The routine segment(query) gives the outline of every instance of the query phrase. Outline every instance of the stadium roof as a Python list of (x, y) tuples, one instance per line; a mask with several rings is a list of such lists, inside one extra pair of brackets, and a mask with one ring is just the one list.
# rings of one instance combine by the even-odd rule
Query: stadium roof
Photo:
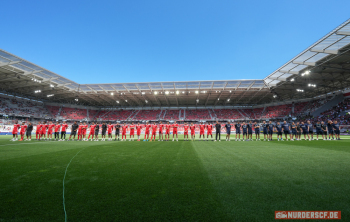
[(263, 104), (277, 100), (296, 99), (308, 98), (346, 88), (350, 86), (350, 19), (349, 19), (268, 76), (262, 80), (236, 80), (204, 81), (129, 83), (87, 84), (80, 84), (59, 75), (5, 51), (0, 48), (0, 83), (2, 92), (49, 102), (72, 103), (87, 105), (109, 107), (137, 107), (162, 106), (166, 107), (203, 106), (230, 106)]
[(296, 56), (264, 79), (265, 82), (270, 88), (273, 93), (279, 97), (275, 98), (281, 100), (290, 99), (310, 98), (321, 94), (325, 94), (331, 92), (344, 89), (350, 86), (350, 19), (349, 19), (312, 45)]

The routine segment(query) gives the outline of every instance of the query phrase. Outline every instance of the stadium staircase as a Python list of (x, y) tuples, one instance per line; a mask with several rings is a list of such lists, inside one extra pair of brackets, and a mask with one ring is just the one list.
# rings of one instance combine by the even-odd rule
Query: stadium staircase
[(95, 120), (98, 115), (99, 115), (100, 111), (96, 112), (96, 113), (93, 117), (92, 119)]
[(161, 119), (162, 114), (163, 110), (162, 109), (158, 116), (158, 119)]
[(60, 106), (59, 109), (57, 116), (60, 116), (62, 110), (62, 106)]
[(241, 115), (243, 119), (249, 118), (248, 117), (248, 116), (243, 110), (237, 109), (238, 111)]
[(183, 119), (186, 119), (186, 112), (187, 111), (183, 110), (184, 114), (183, 115)]
[(209, 109), (209, 113), (211, 117), (211, 119), (217, 119), (217, 116), (214, 110), (215, 109)]
[(45, 108), (48, 110), (49, 114), (53, 117), (51, 118), (56, 118), (57, 120), (60, 116), (60, 115), (62, 108), (62, 106), (60, 106), (58, 111), (56, 116), (55, 114), (54, 116), (54, 113), (50, 110), (52, 109), (48, 109), (46, 105)]
[(210, 112), (213, 112), (209, 109), (208, 108), (209, 115), (212, 120), (213, 118), (212, 113)]
[(89, 118), (89, 111), (90, 110), (86, 109), (87, 113), (87, 117), (86, 115), (87, 120), (91, 120)]
[(127, 120), (131, 120), (136, 112), (137, 111), (132, 110), (131, 114), (128, 116)]
[(185, 118), (185, 109), (180, 109), (179, 112), (179, 120), (184, 120)]
[[(130, 115), (131, 117), (130, 121), (131, 120), (135, 120), (134, 119), (140, 111), (141, 110), (138, 110), (136, 111)], [(134, 115), (133, 116), (133, 114), (134, 114)]]
[(164, 113), (162, 119), (164, 119), (166, 114), (167, 110), (164, 110)]
[(266, 106), (264, 106), (264, 109), (262, 111), (260, 116), (263, 116), (264, 115), (266, 110)]
[(320, 115), (323, 112), (330, 109), (334, 106), (339, 105), (337, 104), (341, 102), (345, 99), (344, 98), (343, 94), (340, 94), (334, 97), (334, 98), (330, 100), (322, 106), (314, 111), (311, 115), (315, 117)]
[(56, 117), (51, 110), (46, 107), (49, 111), (49, 114), (54, 118), (58, 118), (59, 114), (58, 113)]
[(214, 118), (217, 119), (217, 114), (216, 114), (214, 109), (212, 109), (212, 114), (214, 114)]
[(99, 116), (100, 119), (104, 118), (104, 117), (112, 112), (113, 111), (109, 111), (105, 113), (101, 116)]
[(304, 106), (304, 108), (298, 113), (304, 114), (306, 111), (306, 109), (307, 111), (312, 103), (312, 100), (311, 100), (307, 103), (308, 104)]

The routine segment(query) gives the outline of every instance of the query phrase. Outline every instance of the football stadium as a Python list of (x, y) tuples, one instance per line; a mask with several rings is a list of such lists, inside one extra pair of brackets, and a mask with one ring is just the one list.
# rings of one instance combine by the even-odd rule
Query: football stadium
[[(0, 48), (0, 120), (1, 208), (0, 221), (272, 221), (276, 219), (341, 219), (350, 222), (350, 132), (350, 18), (328, 32), (298, 54), (290, 55), (291, 59), (263, 78), (253, 79), (220, 79), (220, 75), (211, 76), (211, 80), (183, 81), (121, 82), (110, 82), (105, 78), (104, 83), (83, 84), (44, 68), (46, 64), (36, 64), (11, 52)], [(289, 212), (311, 211), (311, 215), (302, 213), (296, 217), (289, 217)]]

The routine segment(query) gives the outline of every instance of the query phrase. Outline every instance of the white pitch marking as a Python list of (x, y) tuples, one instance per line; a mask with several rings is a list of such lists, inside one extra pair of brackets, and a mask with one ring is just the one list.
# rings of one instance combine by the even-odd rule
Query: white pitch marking
[(65, 188), (64, 184), (66, 176), (67, 171), (70, 164), (75, 157), (82, 151), (88, 147), (86, 147), (82, 149), (74, 155), (68, 164), (66, 168), (63, 180), (63, 206), (65, 217), (65, 222), (67, 222), (67, 214), (65, 204)]

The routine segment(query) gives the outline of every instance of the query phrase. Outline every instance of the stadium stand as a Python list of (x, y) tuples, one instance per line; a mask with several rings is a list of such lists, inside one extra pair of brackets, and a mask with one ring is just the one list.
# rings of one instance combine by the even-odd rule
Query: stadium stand
[(253, 109), (253, 114), (255, 119), (260, 119), (263, 111), (264, 111), (264, 110), (263, 106), (262, 108), (257, 108)]
[(349, 112), (350, 108), (350, 98), (346, 98), (341, 102), (337, 105), (323, 112), (319, 115), (315, 117), (308, 115), (301, 116), (299, 119), (301, 121), (312, 121), (310, 122), (315, 123), (318, 121), (322, 121), (327, 122), (328, 120), (332, 120), (332, 121), (336, 120), (342, 125), (346, 125), (350, 124), (350, 116), (348, 112)]
[(263, 113), (264, 108), (256, 108), (254, 109), (246, 109), (242, 110), (247, 117), (247, 118), (252, 119), (260, 119), (262, 115), (262, 111)]
[[(179, 110), (166, 110), (166, 113), (164, 117), (165, 120), (179, 120)], [(187, 117), (187, 112), (186, 115)]]
[(261, 116), (261, 118), (270, 118), (285, 117), (289, 114), (291, 113), (292, 109), (292, 104), (287, 104), (283, 105), (273, 106), (266, 107), (265, 111)]
[(158, 120), (160, 117), (161, 110), (140, 110), (133, 118), (133, 120)]
[(253, 114), (251, 109), (240, 109), (239, 111), (243, 114), (244, 118), (253, 119)]
[(90, 110), (88, 111), (89, 113), (89, 119), (91, 120), (95, 120), (96, 118), (96, 117), (100, 111), (101, 110)]
[(130, 116), (136, 112), (133, 110), (101, 110), (96, 117), (97, 120), (106, 121), (111, 121), (115, 120), (120, 121), (131, 120)]
[(50, 113), (53, 118), (57, 118), (59, 115), (60, 107), (56, 106), (46, 106), (46, 107)]
[(321, 113), (321, 115), (316, 118), (319, 120), (325, 121), (329, 119), (330, 119), (339, 121), (341, 124), (345, 124), (346, 125), (350, 123), (349, 120), (350, 115), (344, 112), (347, 111), (350, 109), (350, 98), (346, 98), (345, 100), (341, 102), (336, 106), (333, 107), (333, 108)]
[[(117, 120), (122, 121), (144, 121), (148, 120), (153, 121), (161, 119), (170, 120), (196, 121), (201, 120), (226, 120), (249, 119), (269, 119), (289, 117), (289, 114), (297, 116), (299, 121), (305, 121), (309, 120), (315, 123), (318, 121), (326, 121), (329, 119), (336, 120), (343, 124), (350, 124), (349, 115), (347, 114), (350, 109), (350, 98), (346, 98), (336, 105), (316, 116), (311, 116), (312, 111), (317, 110), (334, 97), (330, 97), (292, 104), (288, 104), (250, 109), (197, 109), (165, 110), (98, 110), (75, 108), (60, 106), (43, 105), (43, 103), (5, 95), (0, 95), (0, 113), (6, 115), (22, 117), (30, 117), (46, 119), (51, 118), (63, 119), (72, 121), (75, 120), (82, 121), (84, 120), (113, 121)], [(294, 113), (291, 112), (294, 105)]]
[(198, 120), (211, 119), (211, 117), (208, 109), (188, 109), (184, 112), (186, 112), (186, 118), (184, 119), (191, 120)]
[(109, 110), (101, 110), (96, 114), (94, 119), (96, 119), (100, 120), (101, 119), (106, 115), (112, 111)]
[(60, 116), (65, 119), (67, 119), (82, 120), (87, 119), (87, 110), (85, 109), (81, 109), (65, 107), (62, 107), (61, 109)]
[(7, 115), (14, 116), (32, 117), (37, 118), (48, 118), (52, 117), (49, 111), (44, 105), (43, 103), (38, 102), (20, 98), (16, 97), (9, 97), (2, 95), (0, 97), (0, 113)]
[(240, 119), (244, 118), (241, 114), (237, 109), (214, 109), (214, 113), (215, 113), (217, 118), (220, 119), (232, 119), (232, 120), (236, 119)]
[(309, 103), (310, 102), (301, 102), (294, 104), (294, 114), (293, 112), (294, 116), (295, 116), (299, 115), (304, 112), (304, 111), (306, 107)]
[(319, 99), (311, 101), (310, 101), (304, 109), (304, 113), (311, 113), (319, 108), (332, 99), (334, 97), (329, 97), (325, 98)]

